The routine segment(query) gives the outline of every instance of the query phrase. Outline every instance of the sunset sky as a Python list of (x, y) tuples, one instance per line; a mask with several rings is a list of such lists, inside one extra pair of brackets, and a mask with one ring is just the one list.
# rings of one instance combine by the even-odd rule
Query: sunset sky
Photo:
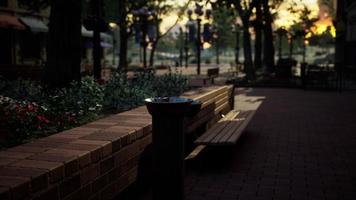
[[(317, 17), (317, 16), (322, 14), (322, 20), (317, 23), (317, 32), (323, 32), (327, 27), (328, 26), (332, 25), (330, 18), (324, 16), (325, 15), (324, 13), (320, 13), (319, 10), (318, 0), (301, 0), (303, 2), (301, 3), (300, 4), (300, 0), (286, 0), (285, 1), (280, 7), (278, 11), (278, 17), (275, 22), (276, 27), (281, 27), (283, 26), (288, 28), (289, 26), (293, 24), (296, 19), (297, 21), (297, 16), (292, 15), (288, 10), (289, 7), (291, 2), (297, 2), (301, 7), (304, 5), (308, 6), (308, 7), (312, 12), (311, 17)], [(177, 18), (177, 14), (176, 13), (172, 13), (172, 14), (166, 17), (165, 18), (162, 25), (162, 30), (166, 30), (169, 27), (175, 22)], [(170, 0), (171, 3), (180, 4), (178, 5), (183, 5), (189, 0)], [(187, 20), (185, 16), (180, 23), (181, 24), (185, 24)]]

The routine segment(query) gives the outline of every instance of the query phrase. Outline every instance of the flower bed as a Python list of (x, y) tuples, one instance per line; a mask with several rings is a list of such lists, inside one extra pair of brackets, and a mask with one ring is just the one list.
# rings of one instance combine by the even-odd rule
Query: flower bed
[(159, 96), (177, 96), (188, 89), (187, 78), (180, 74), (168, 74), (161, 76), (155, 76), (151, 73), (142, 73), (136, 74), (135, 78), (131, 80), (127, 80), (122, 74), (116, 73), (104, 84), (100, 84), (96, 82), (90, 77), (84, 77), (80, 83), (73, 82), (68, 88), (56, 89), (55, 91), (47, 90), (41, 85), (37, 83), (25, 80), (9, 81), (0, 81), (0, 148), (8, 147), (25, 142), (34, 138), (42, 137), (51, 134), (77, 126), (94, 120), (107, 113), (116, 113), (131, 109), (143, 104), (143, 100), (148, 97)]

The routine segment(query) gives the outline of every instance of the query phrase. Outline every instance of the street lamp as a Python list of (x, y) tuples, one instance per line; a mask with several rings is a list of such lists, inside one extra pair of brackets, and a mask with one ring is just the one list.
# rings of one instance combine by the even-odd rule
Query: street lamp
[[(196, 42), (197, 56), (197, 74), (200, 75), (200, 71), (201, 55), (201, 48), (202, 44), (201, 39), (201, 23), (202, 19), (201, 18), (204, 14), (203, 6), (200, 5), (196, 3), (196, 8), (195, 6), (194, 13), (196, 18), (197, 26)], [(188, 11), (188, 15), (189, 21), (188, 23), (192, 21), (193, 15), (193, 11), (189, 9)], [(207, 12), (207, 17), (209, 12)], [(188, 30), (192, 30), (191, 28)], [(191, 23), (190, 24), (191, 26)]]
[(239, 59), (240, 49), (240, 38), (241, 26), (242, 28), (241, 22), (236, 19), (234, 24), (232, 26), (232, 32), (235, 33), (236, 40), (235, 49), (235, 63), (237, 67), (240, 63)]
[(113, 47), (112, 48), (112, 65), (115, 66), (115, 61), (116, 45), (116, 36), (118, 25), (116, 23), (112, 22), (110, 22), (109, 25), (113, 37), (112, 40), (113, 38), (112, 43)]
[[(149, 21), (155, 16), (155, 12), (145, 7), (143, 7), (139, 9), (133, 11), (133, 15), (139, 28), (139, 29), (135, 30), (140, 32), (142, 37), (140, 43), (143, 48), (143, 67), (146, 68), (147, 68), (147, 47), (149, 43), (147, 40), (148, 26)], [(140, 34), (136, 32), (136, 35)]]
[(216, 55), (216, 63), (219, 67), (220, 62), (219, 59), (219, 55), (220, 51), (219, 53), (220, 48), (219, 41), (219, 34), (220, 36), (218, 25), (214, 25), (212, 28), (213, 36), (212, 34), (213, 42), (214, 40), (216, 47), (215, 45)]

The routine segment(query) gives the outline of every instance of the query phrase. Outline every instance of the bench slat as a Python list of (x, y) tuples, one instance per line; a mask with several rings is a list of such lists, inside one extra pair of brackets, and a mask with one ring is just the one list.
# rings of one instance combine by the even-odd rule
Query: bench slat
[(254, 115), (256, 111), (252, 110), (247, 111), (242, 111), (240, 112), (236, 111), (232, 111), (228, 113), (226, 117), (221, 120), (210, 129), (201, 136), (195, 141), (196, 144), (209, 145), (231, 145), (235, 144)]
[(229, 102), (225, 102), (225, 103), (215, 109), (215, 114), (217, 114), (222, 111), (224, 110), (224, 107), (225, 109), (228, 105), (229, 107)]
[(240, 129), (237, 129), (235, 133), (228, 139), (227, 143), (230, 144), (235, 144), (236, 142), (239, 138), (244, 130), (247, 126), (251, 120), (255, 113), (254, 109), (249, 111), (245, 111), (248, 113), (245, 120), (243, 122), (239, 128)]
[(211, 141), (221, 130), (225, 128), (225, 126), (229, 123), (225, 122), (221, 122), (216, 124), (206, 132), (200, 137), (196, 140), (196, 143), (205, 143), (207, 141)]
[(234, 127), (230, 129), (230, 130), (225, 133), (221, 133), (222, 137), (221, 135), (220, 140), (214, 142), (217, 143), (223, 143), (227, 141), (229, 141), (229, 139), (239, 132), (239, 129), (244, 128), (240, 127), (245, 123), (249, 123), (247, 122), (246, 122), (249, 112), (243, 111), (238, 115), (238, 118), (233, 120), (232, 120), (231, 124), (232, 123)]
[(210, 99), (214, 99), (214, 97), (228, 90), (229, 88), (229, 86), (224, 86), (226, 87), (222, 87), (216, 90), (214, 90), (208, 93), (195, 98), (193, 99), (198, 100), (202, 102), (209, 101)]
[(235, 110), (230, 112), (225, 116), (226, 117), (222, 119), (205, 133), (196, 140), (196, 143), (205, 143), (207, 140), (208, 142), (210, 141), (222, 131), (228, 123), (228, 120), (230, 120), (236, 117), (239, 113), (239, 111), (235, 111)]
[(219, 143), (223, 141), (225, 141), (221, 139), (225, 136), (227, 136), (227, 138), (229, 138), (239, 126), (240, 124), (241, 126), (241, 122), (236, 120), (229, 120), (228, 123), (229, 123), (226, 127), (225, 129), (218, 133), (216, 137), (212, 140), (209, 142), (215, 144)]

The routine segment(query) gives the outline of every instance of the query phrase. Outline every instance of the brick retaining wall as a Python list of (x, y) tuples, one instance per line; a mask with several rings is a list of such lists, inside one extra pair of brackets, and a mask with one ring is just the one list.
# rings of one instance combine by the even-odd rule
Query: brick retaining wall
[[(111, 199), (135, 181), (138, 173), (138, 164), (143, 151), (151, 142), (151, 117), (144, 106), (132, 110), (118, 114), (66, 131), (0, 152), (0, 199), (49, 199), (53, 200), (60, 199)], [(186, 93), (186, 97), (200, 99), (203, 93), (218, 89), (215, 87)], [(202, 109), (202, 113), (211, 111), (209, 105), (205, 103), (206, 110)], [(197, 123), (188, 123), (192, 126), (196, 127)], [(216, 103), (210, 100), (209, 104)], [(227, 104), (224, 109), (229, 109)], [(200, 126), (205, 121), (198, 123)], [(212, 113), (218, 114), (212, 109)]]

